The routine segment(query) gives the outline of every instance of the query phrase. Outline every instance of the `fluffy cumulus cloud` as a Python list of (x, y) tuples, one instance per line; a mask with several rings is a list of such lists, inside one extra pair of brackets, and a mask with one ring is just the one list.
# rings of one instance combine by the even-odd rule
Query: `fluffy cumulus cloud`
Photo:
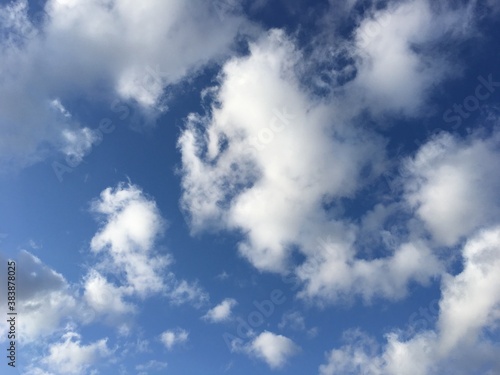
[(439, 55), (435, 52), (434, 47), (445, 41), (458, 40), (470, 35), (474, 27), (472, 21), (473, 7), (467, 5), (454, 7), (444, 4), (437, 6), (429, 1), (410, 1), (389, 3), (387, 8), (372, 12), (362, 20), (354, 34), (355, 43), (351, 50), (357, 61), (356, 66), (357, 74), (349, 93), (353, 98), (353, 103), (365, 105), (375, 114), (387, 111), (398, 111), (415, 116), (423, 104), (431, 87), (460, 70), (443, 49)]
[(500, 135), (499, 131), (494, 129), (493, 134), (487, 135), (475, 134), (463, 140), (448, 134), (437, 136), (420, 149), (414, 158), (409, 161), (406, 166), (406, 200), (431, 233), (436, 242), (443, 245), (451, 246), (480, 227), (500, 219), (500, 201), (498, 195), (500, 187), (500, 177), (496, 170), (496, 166), (500, 161), (500, 154), (498, 150)]
[(297, 354), (300, 349), (292, 340), (284, 336), (275, 334), (271, 332), (265, 331), (253, 339), (244, 349), (248, 354), (264, 361), (273, 369), (278, 369), (283, 367), (288, 362), (289, 358)]
[(497, 271), (500, 264), (500, 228), (496, 226), (478, 232), (465, 243), (463, 250), (463, 270), (456, 275), (447, 275), (442, 282), (442, 295), (439, 305), (439, 314), (435, 329), (421, 331), (408, 338), (404, 338), (402, 332), (394, 332), (387, 334), (387, 344), (381, 349), (373, 340), (366, 337), (354, 340), (350, 336), (348, 345), (331, 351), (328, 356), (328, 363), (320, 367), (320, 375), (347, 374), (390, 374), (398, 375), (469, 374), (473, 373), (494, 374), (500, 370), (500, 347), (494, 338), (497, 333), (500, 316), (500, 278)]
[(239, 244), (239, 252), (261, 270), (284, 271), (287, 267), (292, 245), (299, 245), (304, 252), (309, 251), (314, 238), (332, 231), (340, 232), (345, 228), (330, 219), (323, 207), (336, 198), (352, 196), (361, 183), (362, 170), (368, 171), (363, 180), (368, 181), (382, 159), (381, 140), (368, 130), (347, 125), (337, 106), (314, 101), (301, 88), (295, 73), (295, 64), (302, 58), (293, 43), (282, 31), (274, 30), (250, 47), (250, 56), (230, 60), (225, 66), (210, 117), (189, 116), (187, 127), (179, 141), (182, 156), (184, 177), (183, 182), (184, 194), (182, 203), (189, 216), (194, 230), (205, 229), (215, 222), (221, 227), (242, 230), (246, 235), (245, 240)]
[[(16, 296), (16, 309), (23, 314), (18, 323), (19, 340), (23, 343), (32, 343), (41, 338), (49, 336), (63, 328), (66, 323), (75, 322), (83, 322), (93, 318), (93, 312), (78, 300), (78, 296), (63, 276), (41, 262), (39, 258), (26, 251), (21, 251), (16, 260), (17, 271), (16, 278), (17, 285)], [(1, 322), (0, 329), (3, 337), (7, 337), (6, 333), (8, 328), (5, 322)], [(8, 309), (4, 300), (2, 304), (4, 311)]]
[[(239, 230), (245, 234), (238, 251), (258, 269), (280, 272), (292, 271), (304, 282), (303, 297), (331, 301), (358, 294), (369, 302), (375, 295), (393, 299), (403, 297), (410, 282), (415, 281), (424, 284), (443, 270), (437, 258), (424, 242), (412, 239), (386, 251), (387, 256), (376, 259), (359, 258), (358, 238), (361, 230), (355, 223), (342, 217), (334, 208), (341, 200), (355, 198), (361, 189), (379, 176), (385, 165), (385, 142), (370, 129), (357, 125), (350, 109), (344, 109), (349, 97), (332, 97), (326, 102), (313, 97), (300, 82), (302, 54), (282, 30), (274, 30), (250, 46), (249, 56), (234, 59), (225, 64), (209, 115), (203, 116), (193, 114), (188, 117), (186, 129), (179, 140), (183, 166), (183, 207), (187, 213), (194, 231), (223, 228)], [(293, 249), (298, 249), (307, 259), (297, 266), (290, 262)], [(318, 238), (330, 238), (325, 246), (317, 246)], [(356, 82), (351, 82), (346, 89), (355, 92)]]
[[(105, 339), (86, 344), (76, 331), (99, 320), (118, 329), (119, 334), (126, 335), (133, 331), (133, 320), (140, 309), (138, 302), (153, 295), (159, 296), (175, 305), (189, 303), (200, 307), (209, 300), (207, 293), (197, 284), (180, 279), (171, 271), (165, 269), (171, 262), (169, 254), (160, 255), (156, 248), (158, 237), (163, 234), (166, 224), (153, 200), (147, 197), (138, 186), (120, 184), (114, 188), (105, 189), (99, 198), (91, 202), (91, 209), (99, 221), (100, 227), (90, 242), (90, 251), (94, 252), (87, 274), (72, 285), (59, 273), (50, 268), (34, 255), (24, 250), (16, 258), (17, 270), (16, 278), (17, 290), (16, 308), (23, 318), (18, 320), (18, 339), (24, 350), (46, 350), (43, 355), (34, 356), (26, 365), (29, 374), (42, 374), (46, 372), (53, 374), (84, 374), (95, 365), (105, 363), (112, 357), (112, 352)], [(161, 340), (167, 348), (187, 341), (188, 332), (180, 329), (163, 332)], [(8, 322), (0, 322), (0, 332), (5, 339), (9, 328)], [(5, 300), (1, 306), (7, 311)], [(2, 261), (6, 264), (7, 260), (2, 257)]]
[[(180, 279), (172, 272), (166, 269), (171, 262), (170, 255), (160, 255), (156, 248), (157, 241), (166, 228), (166, 223), (153, 200), (146, 196), (139, 186), (119, 184), (115, 187), (105, 189), (98, 198), (92, 201), (90, 206), (100, 225), (95, 235), (89, 243), (93, 262), (89, 263), (88, 272), (77, 282), (70, 284), (63, 276), (46, 265), (34, 255), (24, 250), (16, 257), (17, 272), (16, 276), (17, 292), (16, 306), (21, 318), (17, 321), (18, 339), (24, 353), (37, 353), (22, 363), (24, 373), (32, 375), (85, 374), (94, 373), (98, 367), (104, 366), (115, 360), (114, 353), (118, 350), (123, 353), (124, 347), (121, 343), (111, 348), (106, 338), (87, 343), (79, 331), (99, 321), (118, 329), (118, 333), (124, 338), (135, 332), (134, 320), (141, 311), (139, 302), (153, 295), (159, 296), (173, 306), (188, 303), (201, 308), (209, 299), (208, 294), (198, 284)], [(169, 350), (188, 341), (189, 332), (181, 328), (164, 331), (158, 340)], [(164, 369), (167, 364), (156, 360), (137, 366), (136, 370), (143, 374)], [(229, 311), (219, 311), (213, 314), (214, 321), (229, 318), (232, 300), (227, 300), (222, 303), (229, 303)], [(0, 332), (5, 339), (10, 326), (3, 320), (0, 324)], [(7, 306), (5, 301), (0, 305), (6, 312)], [(6, 265), (7, 260), (2, 256), (0, 260)]]
[(84, 288), (84, 298), (87, 304), (97, 313), (107, 315), (114, 317), (129, 313), (132, 313), (137, 309), (130, 303), (123, 300), (126, 294), (126, 288), (122, 286), (118, 287), (109, 282), (105, 277), (95, 270), (92, 270), (86, 277), (83, 288)]
[[(130, 184), (119, 184), (114, 188), (107, 188), (101, 193), (100, 197), (92, 202), (91, 209), (102, 225), (90, 242), (90, 248), (98, 256), (98, 260), (85, 279), (85, 299), (96, 311), (112, 316), (133, 312), (136, 308), (125, 298), (136, 297), (144, 298), (155, 294), (164, 295), (175, 305), (187, 303), (200, 307), (208, 301), (208, 295), (197, 283), (180, 279), (166, 268), (172, 263), (172, 257), (166, 253), (161, 254), (156, 247), (159, 238), (164, 234), (167, 224), (163, 218), (154, 200), (148, 197), (138, 186)], [(120, 283), (116, 285), (107, 280), (107, 276), (117, 277)]]
[(222, 302), (211, 309), (203, 316), (203, 319), (213, 323), (221, 322), (230, 319), (232, 314), (232, 310), (237, 304), (237, 300), (230, 298), (226, 298)]
[(173, 349), (174, 346), (185, 343), (188, 341), (189, 336), (189, 332), (181, 328), (177, 328), (175, 329), (167, 330), (163, 332), (160, 336), (160, 340), (167, 349), (169, 350)]
[(64, 106), (74, 99), (75, 91), (88, 100), (98, 91), (105, 92), (109, 102), (119, 98), (135, 103), (147, 113), (158, 113), (167, 108), (163, 100), (170, 95), (164, 90), (191, 75), (210, 62), (218, 61), (228, 53), (236, 35), (241, 32), (248, 34), (254, 29), (237, 11), (224, 13), (223, 23), (212, 1), (149, 1), (140, 7), (128, 0), (112, 1), (48, 0), (39, 13), (31, 11), (27, 0), (19, 0), (0, 5), (0, 48), (2, 59), (0, 95), (5, 98), (0, 105), (0, 161), (3, 165), (16, 166), (29, 164), (41, 159), (52, 149), (59, 149), (72, 158), (82, 157), (97, 140), (90, 129), (80, 124)]
[(125, 276), (125, 284), (132, 292), (142, 296), (161, 291), (165, 288), (162, 271), (171, 261), (168, 256), (155, 253), (154, 245), (158, 237), (164, 232), (166, 224), (159, 211), (154, 201), (148, 199), (139, 188), (133, 185), (119, 185), (115, 189), (109, 188), (103, 191), (99, 199), (93, 202), (91, 210), (102, 217), (102, 227), (91, 240), (91, 250), (97, 253), (104, 252), (109, 258), (109, 270), (118, 274), (123, 272)]
[(40, 361), (45, 364), (53, 374), (65, 374), (76, 375), (86, 373), (91, 366), (112, 355), (112, 350), (108, 347), (106, 338), (86, 345), (81, 343), (81, 339), (80, 335), (74, 332), (67, 332), (62, 337), (60, 341), (51, 345), (48, 349), (48, 355)]
[(348, 244), (325, 242), (319, 251), (298, 268), (296, 272), (298, 277), (305, 285), (298, 295), (303, 298), (324, 301), (346, 300), (356, 295), (360, 295), (368, 303), (376, 296), (392, 299), (397, 299), (406, 296), (408, 284), (413, 280), (421, 284), (426, 284), (434, 277), (441, 273), (442, 267), (438, 259), (427, 246), (421, 243), (404, 243), (389, 256), (372, 260), (360, 259), (355, 259), (355, 250)]

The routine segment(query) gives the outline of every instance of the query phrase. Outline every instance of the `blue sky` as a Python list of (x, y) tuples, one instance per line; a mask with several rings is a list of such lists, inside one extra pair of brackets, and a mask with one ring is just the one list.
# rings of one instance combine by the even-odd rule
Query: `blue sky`
[[(139, 3), (125, 0), (0, 1), (0, 274), (5, 291), (8, 258), (17, 261), (16, 369), (2, 359), (2, 373), (33, 375), (86, 374), (264, 374), (373, 375), (500, 374), (499, 320), (500, 314), (500, 172), (500, 59), (498, 45), (500, 6), (493, 0), (448, 1), (304, 0), (147, 0)], [(6, 318), (0, 320), (0, 345), (8, 349)], [(6, 300), (1, 298), (0, 309), (7, 317)]]

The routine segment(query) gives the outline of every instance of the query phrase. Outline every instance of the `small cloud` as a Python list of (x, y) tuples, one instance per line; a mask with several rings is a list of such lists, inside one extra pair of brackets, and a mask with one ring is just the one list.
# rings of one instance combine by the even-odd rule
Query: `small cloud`
[(95, 234), (90, 243), (91, 250), (95, 253), (104, 253), (109, 264), (101, 263), (101, 268), (105, 268), (106, 273), (117, 273), (124, 276), (129, 293), (143, 297), (165, 291), (164, 269), (173, 261), (170, 256), (160, 254), (154, 249), (158, 238), (163, 235), (167, 225), (154, 201), (148, 198), (138, 186), (120, 183), (116, 188), (108, 188), (101, 192), (100, 198), (93, 201), (91, 207), (92, 212), (96, 214), (101, 224), (100, 230)]
[(202, 317), (203, 319), (213, 323), (225, 321), (230, 319), (232, 312), (232, 308), (237, 305), (237, 301), (228, 297), (227, 299), (223, 300), (220, 304), (211, 309)]
[(71, 114), (62, 104), (60, 100), (61, 99), (55, 99), (50, 102), (50, 106), (55, 110), (61, 114), (66, 118), (71, 118)]
[(229, 274), (225, 271), (222, 272), (216, 276), (216, 280), (217, 279), (221, 281), (223, 281), (229, 278)]
[(172, 349), (174, 345), (181, 344), (187, 342), (189, 334), (186, 330), (179, 328), (175, 329), (166, 331), (161, 334), (160, 339), (167, 349), (170, 350)]
[(168, 296), (172, 304), (176, 305), (180, 305), (186, 303), (191, 303), (194, 307), (199, 308), (207, 302), (209, 298), (208, 294), (195, 282), (189, 282), (185, 280), (178, 280), (174, 277), (172, 280), (173, 285), (172, 289), (168, 292)]
[(305, 319), (302, 314), (298, 311), (289, 311), (283, 314), (282, 319), (278, 326), (281, 330), (288, 328), (293, 329), (291, 330), (305, 332), (308, 338), (313, 338), (317, 336), (318, 332), (318, 328), (316, 327), (308, 328), (305, 322)]
[(150, 370), (155, 371), (164, 370), (167, 366), (167, 362), (163, 362), (155, 360), (150, 360), (149, 362), (135, 366), (137, 371), (146, 372)]
[(63, 146), (61, 150), (69, 161), (70, 166), (74, 167), (81, 163), (84, 157), (89, 154), (94, 144), (100, 143), (100, 137), (98, 132), (86, 127), (84, 128), (79, 128), (74, 130), (64, 129), (61, 134)]
[(233, 350), (242, 352), (252, 357), (265, 361), (271, 369), (278, 369), (283, 367), (291, 357), (295, 355), (300, 351), (300, 347), (294, 343), (291, 339), (281, 335), (278, 335), (268, 331), (264, 331), (250, 342), (244, 345), (240, 346), (236, 344), (233, 346)]
[(317, 336), (318, 332), (318, 328), (316, 327), (314, 327), (312, 328), (308, 330), (307, 329), (307, 334), (309, 338), (313, 338)]
[(150, 351), (149, 345), (149, 341), (146, 339), (143, 340), (139, 339), (138, 338), (136, 345), (136, 351), (141, 353), (145, 353)]
[(280, 329), (285, 329), (283, 328), (289, 327), (294, 330), (299, 331), (303, 331), (306, 329), (305, 320), (303, 316), (297, 311), (293, 312), (288, 312), (284, 314), (281, 321), (278, 325)]
[[(37, 244), (34, 240), (30, 239), (28, 242), (28, 246), (33, 249), (36, 250), (42, 248), (42, 245), (38, 243)], [(1, 240), (2, 236), (0, 233), (0, 238)]]

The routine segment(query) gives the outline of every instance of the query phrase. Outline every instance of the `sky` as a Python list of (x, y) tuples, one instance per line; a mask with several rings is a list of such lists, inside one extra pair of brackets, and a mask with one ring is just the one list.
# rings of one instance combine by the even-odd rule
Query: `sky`
[[(500, 374), (500, 128), (500, 3), (494, 0), (143, 0), (17, 0), (0, 2), (0, 332), (1, 374), (47, 375), (168, 374), (186, 375), (237, 374), (398, 375), (491, 375)], [(8, 275), (8, 261), (16, 261), (15, 367), (9, 366)]]

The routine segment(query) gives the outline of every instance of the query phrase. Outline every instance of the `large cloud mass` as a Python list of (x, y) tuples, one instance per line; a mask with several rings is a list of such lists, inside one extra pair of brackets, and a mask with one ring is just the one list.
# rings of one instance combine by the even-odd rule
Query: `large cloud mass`
[[(427, 2), (410, 1), (373, 13), (374, 20), (362, 21), (353, 36), (352, 44), (345, 48), (357, 72), (353, 79), (338, 87), (333, 84), (332, 93), (319, 98), (303, 79), (312, 64), (322, 64), (326, 54), (316, 53), (311, 61), (304, 63), (306, 55), (297, 47), (298, 43), (281, 30), (271, 30), (250, 46), (248, 55), (231, 59), (223, 67), (218, 86), (206, 92), (214, 101), (206, 115), (191, 114), (178, 144), (182, 155), (183, 189), (182, 205), (194, 231), (229, 229), (244, 234), (237, 250), (258, 269), (279, 272), (294, 272), (305, 284), (303, 297), (333, 300), (350, 295), (361, 295), (367, 302), (377, 295), (392, 299), (403, 297), (410, 282), (426, 283), (443, 270), (431, 247), (415, 235), (399, 238), (394, 246), (371, 249), (372, 254), (386, 254), (379, 259), (366, 259), (358, 245), (365, 229), (349, 218), (343, 216), (342, 204), (362, 198), (359, 194), (377, 179), (388, 165), (385, 152), (386, 142), (374, 129), (360, 124), (359, 115), (366, 109), (376, 115), (393, 112), (413, 115), (425, 102), (425, 94), (442, 76), (443, 71), (453, 71), (449, 61), (433, 54), (426, 48), (436, 44), (471, 13), (467, 7), (433, 9)], [(390, 18), (368, 41), (361, 41), (360, 37), (368, 23), (383, 17)], [(306, 259), (301, 265), (294, 264), (293, 256), (297, 250)], [(402, 211), (398, 204), (381, 209)], [(327, 239), (328, 245), (318, 247), (317, 242)], [(462, 31), (455, 31), (452, 37), (462, 37)], [(447, 22), (435, 26), (437, 17)], [(472, 27), (468, 20), (463, 28)]]
[(405, 339), (402, 332), (392, 332), (387, 335), (387, 342), (380, 354), (377, 344), (367, 337), (357, 338), (341, 348), (332, 350), (328, 357), (328, 363), (320, 367), (320, 375), (348, 374), (395, 375), (471, 374), (473, 373), (494, 374), (500, 370), (498, 342), (491, 337), (496, 337), (500, 314), (500, 277), (498, 271), (500, 264), (500, 228), (496, 226), (479, 232), (466, 243), (463, 249), (464, 267), (463, 271), (456, 275), (447, 275), (442, 281), (442, 295), (439, 305), (439, 314), (435, 329), (421, 331)]
[(2, 57), (0, 72), (0, 95), (3, 99), (0, 104), (0, 162), (2, 166), (22, 166), (39, 160), (55, 147), (69, 157), (74, 157), (75, 144), (87, 146), (78, 152), (75, 159), (81, 158), (98, 139), (91, 129), (86, 127), (65, 108), (67, 104), (79, 98), (91, 101), (96, 96), (110, 103), (118, 99), (129, 101), (151, 115), (167, 109), (164, 100), (168, 95), (164, 90), (194, 73), (208, 63), (218, 61), (228, 53), (238, 32), (252, 32), (248, 22), (234, 12), (228, 12), (222, 21), (211, 1), (147, 1), (138, 6), (135, 2), (127, 0), (111, 1), (50, 0), (45, 3), (43, 11), (35, 14), (43, 17), (31, 17), (27, 0), (20, 0), (0, 6), (0, 50)]

